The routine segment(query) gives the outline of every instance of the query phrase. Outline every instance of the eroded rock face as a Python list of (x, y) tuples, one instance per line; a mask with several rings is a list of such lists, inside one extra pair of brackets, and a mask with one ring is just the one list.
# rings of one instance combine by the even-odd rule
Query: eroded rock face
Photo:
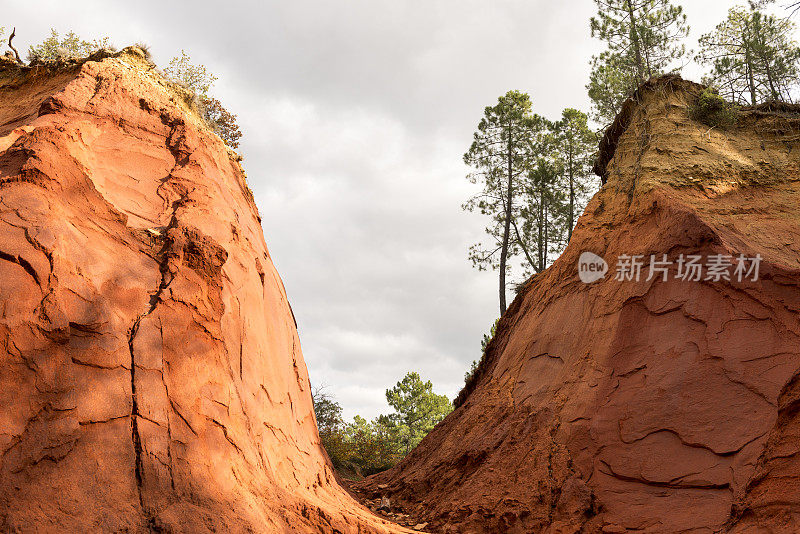
[[(800, 116), (795, 109), (745, 111), (736, 129), (715, 131), (688, 118), (687, 109), (701, 87), (672, 77), (644, 85), (606, 137), (601, 170), (607, 172), (607, 183), (586, 208), (566, 252), (552, 267), (530, 281), (501, 320), (475, 388), (399, 467), (365, 482), (367, 491), (387, 483), (392, 498), (421, 510), (435, 532), (713, 532), (731, 529), (737, 532), (800, 532), (799, 408), (800, 404), (800, 181)], [(644, 270), (640, 281), (615, 281), (617, 258), (624, 254), (676, 258), (683, 254), (702, 255), (761, 256), (759, 280), (676, 281), (673, 264), (667, 281)], [(590, 285), (579, 281), (578, 258), (587, 250), (608, 261), (610, 273)]]
[(52, 72), (45, 68), (0, 72), (0, 472), (0, 529), (4, 532), (389, 532), (393, 529), (358, 505), (337, 484), (317, 436), (307, 373), (287, 296), (265, 245), (258, 214), (239, 163), (218, 138), (200, 126), (178, 92), (155, 73), (134, 48)]

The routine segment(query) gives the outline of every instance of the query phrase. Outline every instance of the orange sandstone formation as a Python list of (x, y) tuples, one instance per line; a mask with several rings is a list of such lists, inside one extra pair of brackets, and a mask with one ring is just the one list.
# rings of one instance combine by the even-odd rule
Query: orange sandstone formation
[(56, 67), (21, 68), (7, 61), (0, 67), (0, 441), (0, 531), (9, 532), (396, 532), (398, 528), (383, 522), (356, 503), (337, 484), (317, 436), (307, 373), (287, 296), (266, 247), (257, 211), (236, 156), (196, 118), (188, 95), (156, 74), (139, 49), (129, 48), (117, 54), (104, 53)]
[[(608, 180), (583, 213), (568, 248), (552, 267), (528, 281), (502, 319), (475, 380), (458, 399), (459, 406), (398, 466), (363, 483), (364, 490), (387, 495), (420, 513), (433, 532), (800, 532), (800, 373), (800, 115), (797, 108), (774, 105), (741, 111), (737, 126), (724, 131), (690, 120), (688, 110), (702, 88), (674, 76), (650, 81), (627, 104), (603, 141), (597, 169)], [(639, 281), (616, 281), (617, 257), (629, 255), (664, 257), (674, 261), (683, 255), (761, 257), (759, 278), (688, 281), (675, 278), (677, 265), (672, 266), (666, 282), (659, 274), (648, 281), (647, 265)], [(579, 279), (578, 258), (587, 250), (605, 259), (610, 266), (605, 278), (587, 285)]]

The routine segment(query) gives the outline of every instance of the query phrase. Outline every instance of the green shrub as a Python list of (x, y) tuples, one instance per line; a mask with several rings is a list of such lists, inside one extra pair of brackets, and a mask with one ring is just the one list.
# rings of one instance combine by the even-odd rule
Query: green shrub
[(738, 107), (727, 101), (712, 87), (707, 87), (701, 94), (698, 99), (689, 109), (689, 114), (692, 119), (712, 127), (727, 128), (735, 125), (738, 119)]
[[(397, 463), (403, 456), (391, 433), (392, 429), (387, 427), (382, 419), (387, 416), (382, 416), (371, 422), (367, 421), (359, 416), (355, 416), (352, 423), (347, 423), (339, 420), (335, 426), (327, 426), (321, 421), (325, 418), (318, 415), (319, 435), (322, 444), (336, 469), (360, 477), (367, 476), (388, 469)], [(315, 406), (319, 412), (322, 407), (316, 401)]]
[(447, 396), (434, 394), (431, 381), (423, 381), (417, 372), (409, 372), (395, 387), (386, 390), (386, 400), (396, 411), (387, 415), (380, 415), (370, 422), (357, 414), (350, 423), (342, 420), (342, 406), (320, 388), (312, 388), (312, 397), (320, 439), (335, 468), (344, 474), (360, 477), (383, 471), (395, 465), (419, 443), (453, 408)]
[(211, 97), (199, 97), (199, 103), (200, 111), (209, 128), (213, 131), (231, 148), (235, 149), (239, 147), (239, 140), (242, 134), (237, 122), (237, 116), (224, 108), (218, 99)]
[(194, 92), (197, 96), (199, 110), (208, 127), (218, 135), (229, 147), (234, 149), (238, 148), (242, 134), (238, 125), (236, 115), (231, 113), (222, 105), (220, 101), (209, 94), (210, 89), (218, 78), (201, 65), (192, 63), (190, 56), (182, 49), (181, 55), (173, 58), (164, 70), (165, 75), (173, 81)]
[(209, 91), (218, 78), (207, 70), (205, 66), (193, 63), (189, 55), (183, 50), (181, 50), (181, 55), (171, 59), (168, 65), (164, 70), (165, 75), (171, 80), (193, 91), (201, 99), (209, 98)]
[(55, 29), (51, 29), (51, 35), (39, 44), (30, 46), (28, 53), (28, 61), (32, 63), (50, 61), (72, 57), (76, 57), (80, 58), (87, 57), (98, 50), (105, 48), (114, 48), (108, 37), (104, 37), (98, 40), (89, 41), (81, 38), (75, 32), (70, 31), (62, 38)]

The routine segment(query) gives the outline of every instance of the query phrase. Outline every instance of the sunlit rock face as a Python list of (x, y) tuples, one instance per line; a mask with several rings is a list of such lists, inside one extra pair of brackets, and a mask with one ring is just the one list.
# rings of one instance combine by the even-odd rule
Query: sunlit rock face
[[(565, 252), (552, 267), (528, 281), (502, 319), (473, 388), (459, 396), (459, 406), (397, 468), (366, 481), (364, 489), (376, 492), (380, 483), (393, 498), (421, 511), (433, 529), (445, 532), (717, 532), (800, 532), (800, 438), (800, 320), (800, 113), (790, 106), (742, 110), (738, 124), (729, 130), (713, 129), (690, 119), (688, 111), (702, 87), (671, 76), (646, 83), (628, 103), (603, 140), (597, 168), (607, 181), (586, 209)], [(609, 266), (605, 275), (579, 276), (580, 256), (601, 258)], [(685, 277), (688, 256), (700, 256), (701, 278)], [(730, 262), (727, 280), (708, 267), (721, 257)], [(640, 257), (643, 267), (637, 281), (625, 257)], [(650, 257), (665, 263), (650, 276)], [(595, 261), (594, 272), (602, 271), (602, 261)]]
[(258, 213), (236, 156), (198, 120), (187, 94), (158, 75), (137, 48), (49, 68), (22, 69), (6, 63), (0, 71), (0, 467), (0, 531), (11, 532), (391, 532), (390, 527), (358, 505), (337, 484), (317, 435), (308, 379), (292, 312), (264, 241)]

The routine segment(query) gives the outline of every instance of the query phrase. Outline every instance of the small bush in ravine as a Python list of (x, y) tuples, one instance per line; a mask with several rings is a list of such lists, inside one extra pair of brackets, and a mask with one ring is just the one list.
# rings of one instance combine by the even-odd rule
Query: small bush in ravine
[(712, 127), (725, 128), (730, 127), (735, 125), (738, 119), (737, 106), (727, 101), (712, 87), (707, 87), (701, 94), (696, 102), (689, 108), (689, 114), (692, 119)]
[(395, 411), (389, 414), (381, 415), (370, 421), (356, 415), (351, 423), (342, 420), (342, 407), (321, 388), (313, 388), (312, 396), (320, 439), (334, 466), (344, 476), (357, 478), (380, 472), (393, 466), (412, 450), (453, 408), (447, 396), (434, 394), (432, 382), (422, 380), (418, 373), (410, 372), (392, 388), (386, 390), (386, 400)]

